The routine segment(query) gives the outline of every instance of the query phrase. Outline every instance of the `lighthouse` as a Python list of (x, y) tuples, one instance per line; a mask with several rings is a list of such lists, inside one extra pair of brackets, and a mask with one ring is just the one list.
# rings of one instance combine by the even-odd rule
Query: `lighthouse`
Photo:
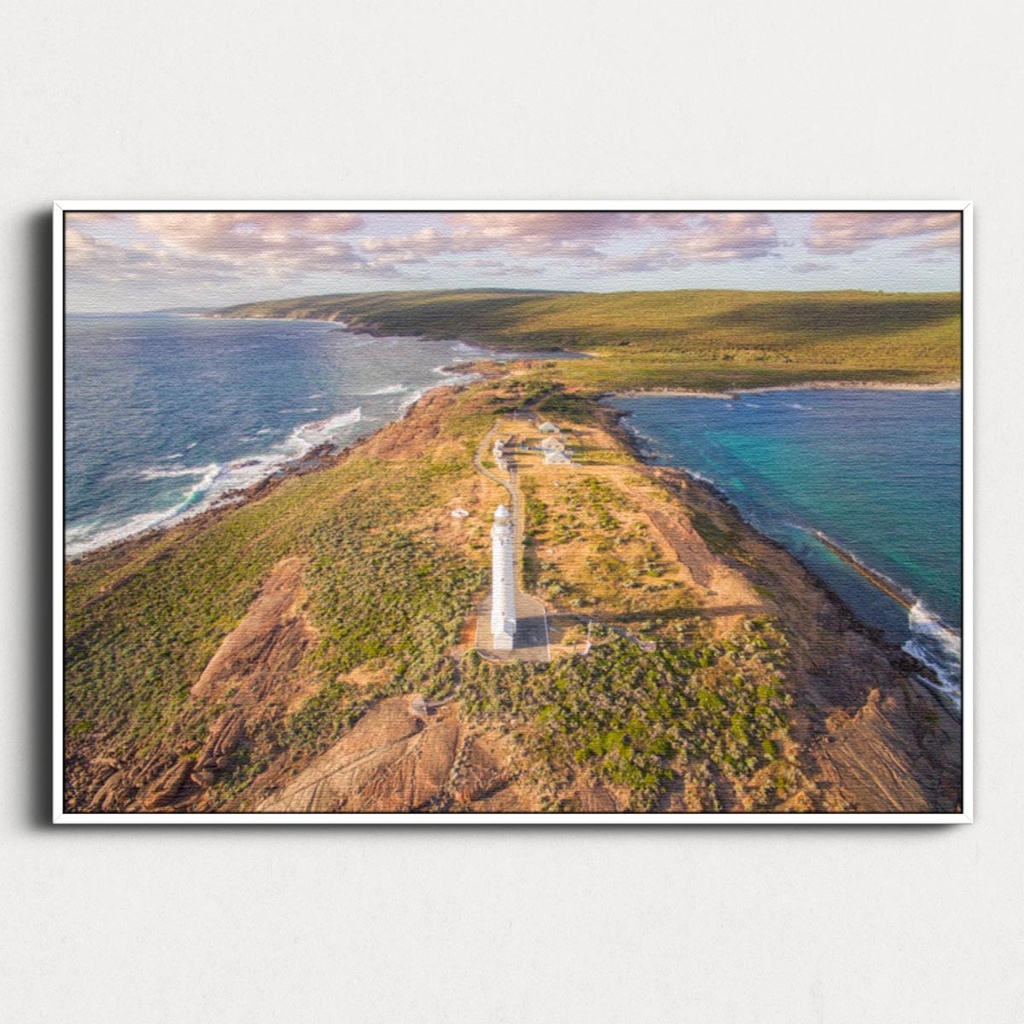
[(514, 564), (514, 542), (513, 529), (509, 511), (505, 505), (500, 505), (494, 514), (494, 522), (491, 533), (493, 554), (492, 569), (491, 629), (493, 648), (497, 650), (512, 650), (516, 628)]

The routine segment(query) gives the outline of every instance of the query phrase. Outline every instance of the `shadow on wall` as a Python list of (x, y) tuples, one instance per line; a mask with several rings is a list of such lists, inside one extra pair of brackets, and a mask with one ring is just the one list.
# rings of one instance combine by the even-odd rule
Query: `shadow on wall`
[(51, 657), (53, 641), (52, 580), (51, 517), (53, 513), (53, 395), (52, 391), (53, 359), (52, 316), (53, 291), (51, 213), (43, 212), (28, 217), (25, 226), (25, 276), (22, 285), (29, 311), (30, 329), (23, 343), (30, 347), (28, 391), (34, 397), (28, 425), (29, 478), (26, 482), (29, 499), (29, 564), (22, 573), (31, 615), (29, 638), (30, 650), (30, 673), (24, 683), (30, 687), (30, 722), (26, 724), (31, 754), (25, 765), (30, 775), (22, 789), (28, 802), (26, 817), (31, 827), (45, 827), (51, 825), (53, 676)]

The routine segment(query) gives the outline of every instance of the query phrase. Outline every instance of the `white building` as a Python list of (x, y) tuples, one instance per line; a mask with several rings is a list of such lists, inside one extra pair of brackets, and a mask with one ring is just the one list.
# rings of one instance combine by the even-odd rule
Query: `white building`
[(514, 538), (510, 514), (506, 505), (500, 505), (495, 513), (492, 531), (492, 580), (491, 629), (493, 648), (497, 650), (512, 650), (516, 628), (514, 562)]
[(559, 429), (557, 425), (550, 421), (546, 421), (537, 428), (541, 433), (558, 433)]
[(562, 448), (544, 451), (544, 461), (546, 465), (571, 465), (571, 450)]

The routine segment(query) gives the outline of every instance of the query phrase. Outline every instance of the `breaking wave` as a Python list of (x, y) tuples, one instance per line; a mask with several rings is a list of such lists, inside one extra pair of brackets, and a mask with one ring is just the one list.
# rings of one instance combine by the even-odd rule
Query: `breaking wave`
[(962, 689), (962, 637), (956, 630), (946, 624), (917, 597), (892, 578), (870, 567), (849, 550), (841, 546), (819, 530), (807, 530), (833, 552), (850, 564), (885, 593), (907, 608), (910, 638), (903, 645), (902, 649), (933, 672), (937, 681), (922, 675), (918, 677), (922, 682), (946, 696), (960, 713)]
[(187, 491), (182, 499), (166, 509), (135, 515), (125, 522), (114, 526), (105, 526), (98, 522), (90, 522), (65, 530), (65, 556), (71, 557), (96, 549), (185, 517), (190, 512), (199, 511), (199, 506), (217, 478), (221, 467), (215, 463), (206, 467), (168, 471), (145, 471), (141, 476), (145, 479), (158, 479), (168, 477), (201, 476), (200, 480)]
[(947, 696), (960, 712), (962, 696), (962, 637), (958, 632), (944, 623), (921, 602), (917, 601), (909, 610), (908, 621), (911, 637), (903, 646), (903, 650), (932, 670), (938, 680), (938, 684), (923, 676), (918, 677), (924, 682)]
[(284, 446), (298, 446), (301, 454), (333, 440), (336, 435), (345, 428), (360, 422), (362, 418), (361, 407), (323, 420), (302, 424), (295, 428)]
[(175, 495), (165, 508), (135, 515), (117, 525), (109, 525), (98, 519), (78, 524), (65, 530), (65, 557), (74, 557), (158, 527), (171, 525), (207, 509), (236, 492), (243, 491), (280, 471), (289, 463), (301, 458), (316, 448), (338, 440), (363, 419), (361, 407), (323, 420), (300, 424), (284, 441), (265, 452), (223, 463), (211, 463), (203, 466), (147, 467), (138, 473), (137, 478), (149, 482), (180, 479), (199, 478), (184, 493)]

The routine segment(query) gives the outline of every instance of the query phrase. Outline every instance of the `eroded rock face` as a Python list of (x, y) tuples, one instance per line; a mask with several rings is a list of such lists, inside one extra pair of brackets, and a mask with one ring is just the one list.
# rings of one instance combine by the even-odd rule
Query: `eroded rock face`
[(479, 737), (469, 737), (464, 744), (456, 779), (453, 786), (453, 797), (456, 807), (468, 809), (475, 803), (488, 798), (507, 784), (508, 777), (499, 759)]
[(187, 800), (193, 762), (190, 758), (182, 757), (158, 779), (142, 802), (143, 810), (157, 810), (174, 806)]
[(368, 711), (345, 736), (256, 809), (261, 811), (318, 812), (358, 811), (378, 812), (427, 810), (441, 795), (455, 761), (461, 731), (454, 711), (440, 713), (426, 721), (412, 711), (412, 695), (385, 699)]
[[(171, 742), (144, 758), (119, 761), (107, 756), (96, 757), (78, 770), (95, 781), (86, 809), (92, 811), (160, 811), (207, 810), (205, 790), (232, 767), (232, 755), (254, 733), (253, 724), (279, 720), (309, 697), (313, 686), (301, 675), (300, 664), (317, 635), (304, 616), (306, 594), (302, 582), (302, 560), (290, 557), (276, 564), (238, 625), (227, 635), (190, 691), (193, 700), (172, 734)], [(211, 703), (225, 704), (225, 709), (213, 722), (201, 749), (179, 744), (188, 733), (187, 724), (205, 713)]]
[(302, 613), (305, 594), (301, 578), (302, 562), (297, 558), (288, 558), (276, 565), (238, 626), (228, 634), (191, 690), (192, 697), (207, 699), (222, 699), (232, 690), (235, 705), (259, 703), (271, 696), (288, 703), (309, 694), (294, 672), (315, 635)]
[(230, 756), (244, 737), (246, 717), (241, 709), (229, 709), (223, 713), (211, 727), (205, 744), (196, 761), (191, 776), (193, 781), (202, 786), (210, 784), (216, 777), (218, 772), (230, 766)]
[(518, 811), (535, 809), (535, 799), (516, 785), (506, 743), (498, 736), (469, 732), (455, 705), (431, 708), (420, 695), (411, 694), (385, 699), (367, 711), (347, 734), (254, 809), (263, 812), (376, 813), (438, 811)]

